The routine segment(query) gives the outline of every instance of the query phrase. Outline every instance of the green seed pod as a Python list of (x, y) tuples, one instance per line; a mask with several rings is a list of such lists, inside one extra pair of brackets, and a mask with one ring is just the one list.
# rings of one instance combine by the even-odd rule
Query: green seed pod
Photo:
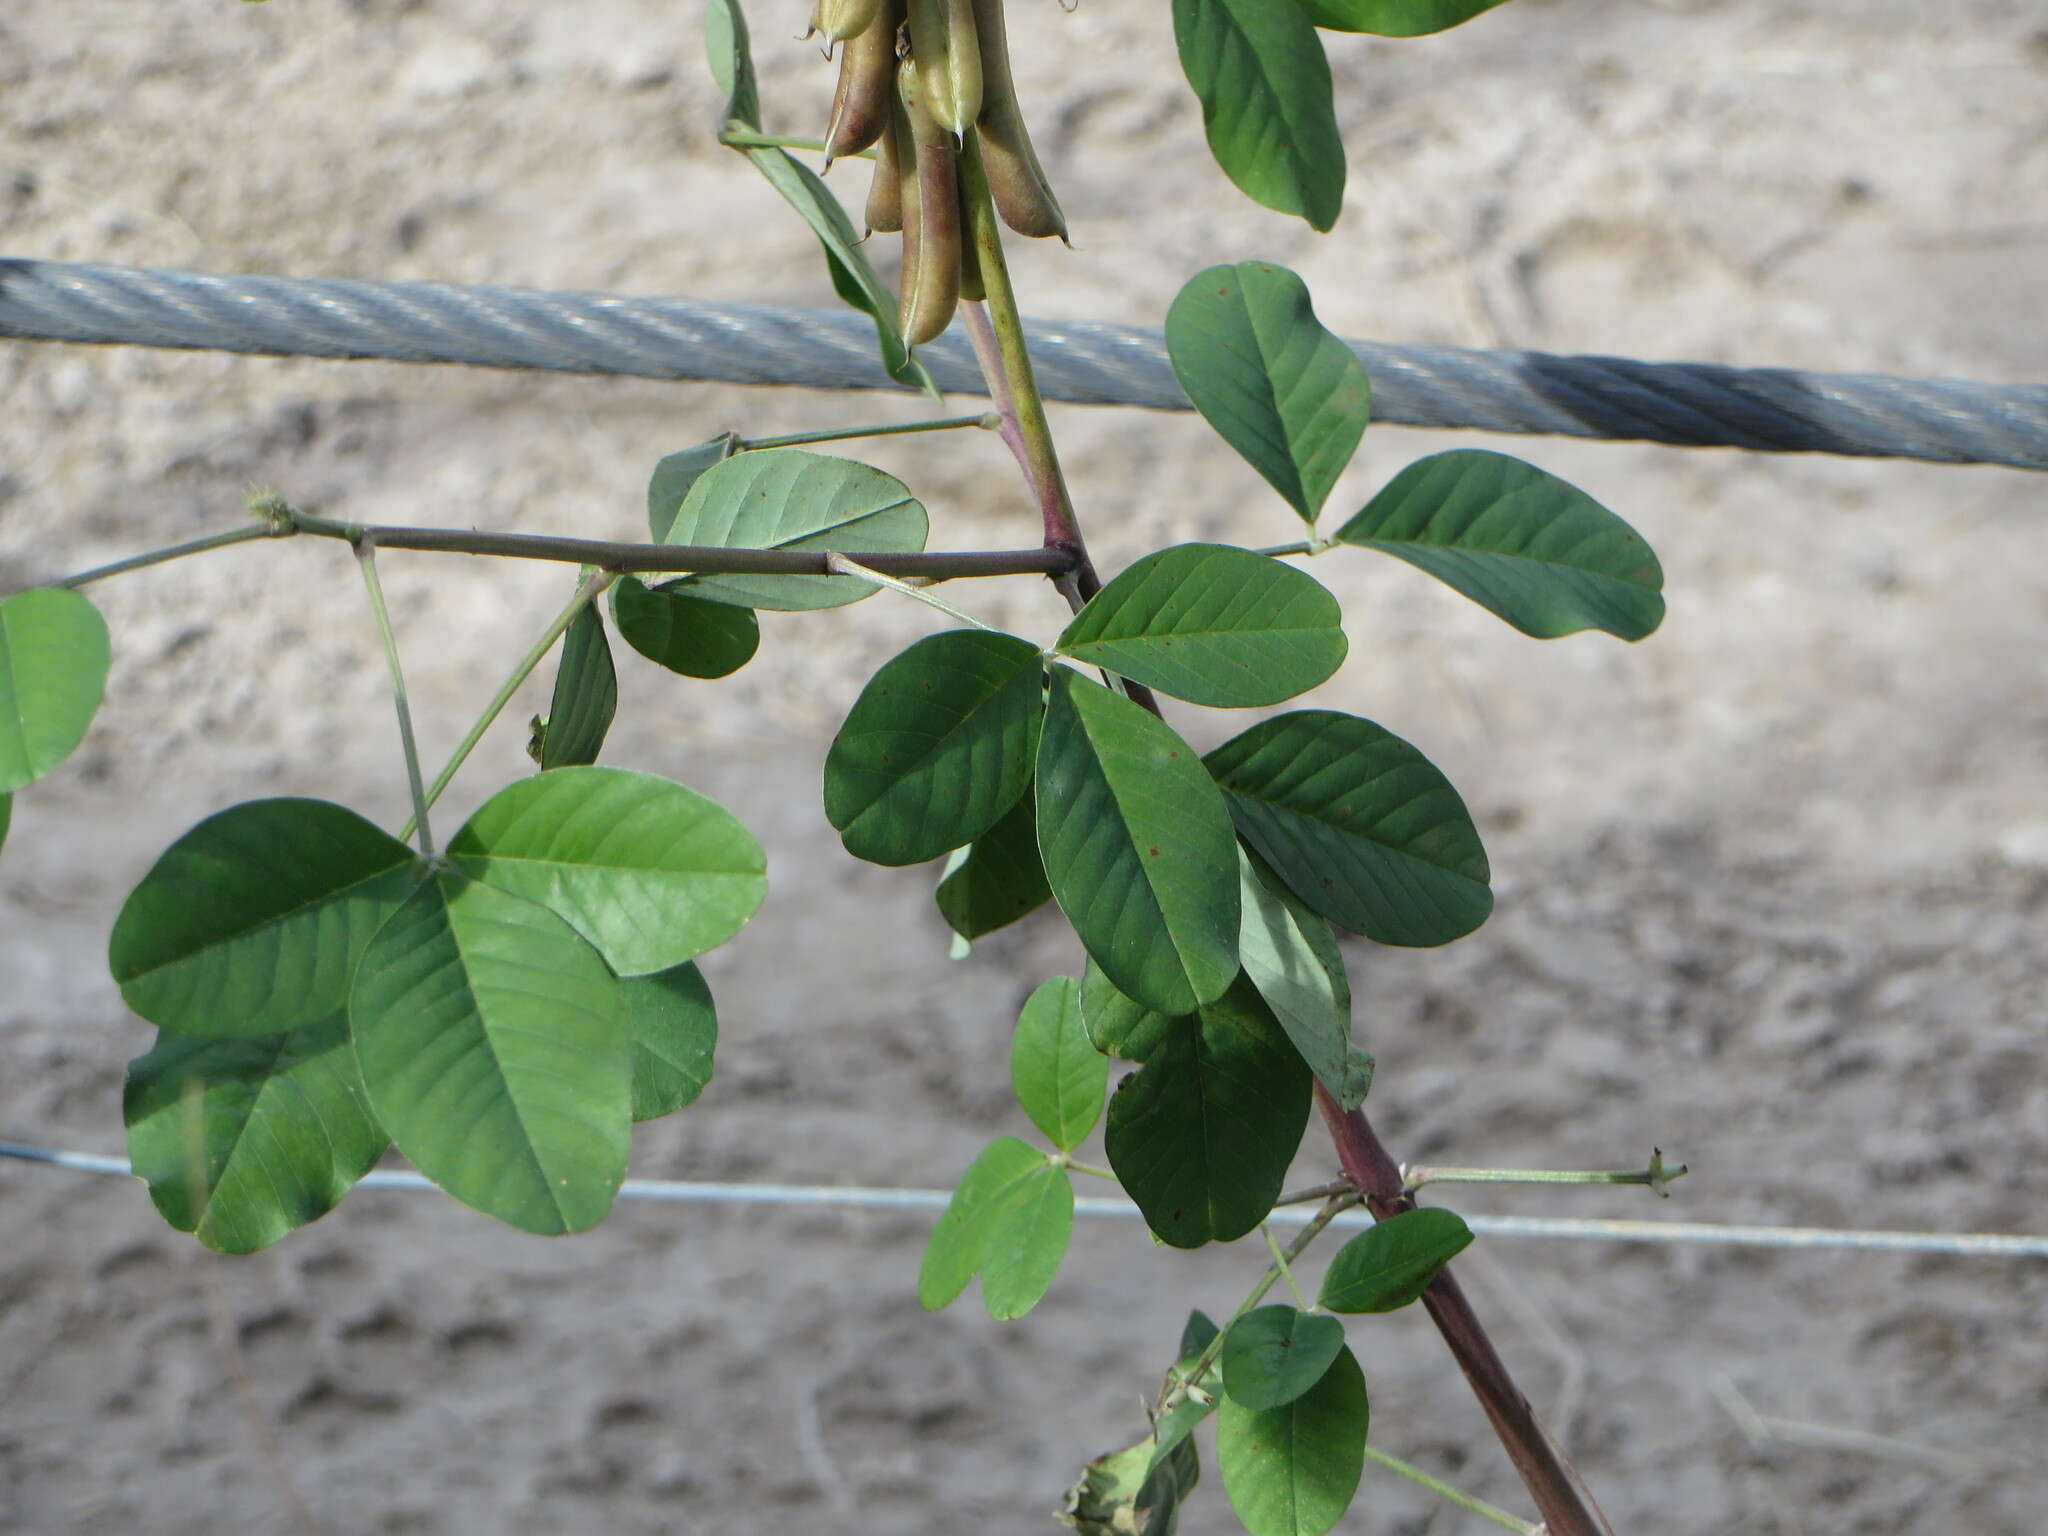
[(853, 37), (842, 52), (831, 118), (826, 137), (826, 164), (839, 157), (855, 154), (873, 145), (882, 135), (888, 122), (895, 78), (896, 6), (884, 7), (875, 24)]
[(1005, 223), (1019, 234), (1035, 239), (1055, 235), (1068, 241), (1067, 223), (1032, 147), (1013, 85), (1002, 0), (972, 0), (981, 52), (985, 99), (977, 123), (985, 167), (993, 198)]
[(911, 154), (904, 157), (904, 143), (898, 142), (899, 163), (908, 160), (904, 201), (905, 245), (898, 315), (907, 340), (914, 346), (933, 340), (945, 330), (957, 308), (961, 270), (962, 223), (958, 171), (958, 144), (952, 132), (938, 122), (921, 94), (922, 74), (909, 59), (899, 70), (898, 83)]
[(962, 301), (981, 302), (986, 299), (986, 289), (981, 267), (979, 247), (975, 238), (971, 214), (967, 208), (964, 179), (961, 185), (961, 203), (959, 215), (961, 230), (960, 251), (959, 297)]
[(895, 108), (893, 87), (889, 104), (893, 110), (892, 119), (876, 143), (873, 174), (865, 210), (865, 223), (869, 233), (902, 231), (904, 227), (904, 208), (899, 164), (898, 135), (893, 118), (900, 115), (900, 108)]
[(957, 136), (974, 123), (983, 105), (982, 57), (976, 34), (973, 0), (907, 0), (912, 62), (917, 66), (924, 99), (933, 118), (942, 128)]
[(884, 7), (885, 0), (815, 0), (809, 32), (823, 34), (828, 49), (843, 41), (863, 35), (871, 29)]
[(894, 148), (893, 165), (898, 183), (893, 205), (902, 236), (899, 278), (899, 329), (907, 324), (915, 277), (919, 265), (922, 228), (915, 165), (914, 130), (904, 102), (904, 87), (914, 76), (907, 60), (899, 66), (896, 91), (892, 92), (892, 115), (889, 136)]

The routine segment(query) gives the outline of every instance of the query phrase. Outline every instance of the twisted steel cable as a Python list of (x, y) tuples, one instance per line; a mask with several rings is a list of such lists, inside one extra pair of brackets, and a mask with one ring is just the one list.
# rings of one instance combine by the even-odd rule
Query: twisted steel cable
[[(0, 338), (387, 360), (844, 389), (897, 388), (877, 363), (871, 323), (856, 312), (483, 287), (228, 275), (0, 258)], [(1372, 376), (1374, 419), (1406, 425), (1600, 438), (2048, 469), (2048, 386), (1637, 361), (1619, 358), (1350, 342)], [(1026, 326), (1044, 393), (1052, 400), (1188, 410), (1157, 331), (1105, 324), (1037, 322)], [(957, 328), (920, 352), (941, 389), (983, 394), (969, 345)]]

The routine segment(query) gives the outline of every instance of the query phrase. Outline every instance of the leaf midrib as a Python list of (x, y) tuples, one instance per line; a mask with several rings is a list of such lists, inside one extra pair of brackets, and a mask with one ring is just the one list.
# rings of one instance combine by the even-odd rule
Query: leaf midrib
[(0, 605), (0, 679), (4, 679), (13, 709), (1, 717), (12, 729), (12, 743), (25, 769), (32, 772), (35, 766), (30, 755), (27, 732), (28, 722), (22, 708), (22, 693), (13, 666), (13, 644), (4, 603)]
[[(1303, 810), (1287, 803), (1225, 784), (1219, 786), (1226, 795), (1289, 817), (1312, 823), (1348, 840), (1364, 843), (1390, 856), (1400, 858), (1475, 884), (1485, 884), (1451, 865), (1440, 863), (1402, 846), (1373, 837), (1358, 829)], [(1418, 791), (1391, 807), (1375, 819), (1382, 821), (1439, 791), (1435, 786)]]
[(1457, 554), (1470, 558), (1525, 563), (1551, 570), (1567, 572), (1652, 595), (1661, 595), (1661, 587), (1596, 569), (1587, 565), (1513, 551), (1479, 548), (1457, 543), (1418, 538), (1344, 537), (1340, 534), (1338, 541), (1354, 547), (1375, 548), (1391, 554), (1398, 554), (1409, 549), (1422, 549)]
[(258, 936), (360, 892), (363, 887), (374, 883), (405, 867), (423, 863), (407, 847), (402, 858), (345, 885), (266, 917), (259, 922), (212, 938), (116, 980), (123, 987), (145, 980), (175, 966), (186, 964), (215, 950)]
[[(883, 789), (865, 802), (848, 820), (846, 828), (851, 829), (879, 804), (912, 778), (927, 774), (931, 764), (942, 755), (945, 745), (958, 737), (1013, 687), (1022, 673), (1043, 663), (1035, 656), (1021, 661), (1015, 670), (962, 713), (954, 716), (944, 731), (936, 734), (914, 726), (897, 724), (867, 728), (862, 735), (889, 734), (923, 739), (931, 743), (913, 762), (892, 777)], [(863, 770), (863, 776), (882, 777), (888, 770)], [(1027, 714), (1026, 731), (1030, 727)]]
[[(470, 1000), (477, 1026), (497, 1077), (520, 1132), (520, 1148), (535, 1173), (560, 1226), (565, 1232), (572, 1229), (571, 1220), (549, 1169), (541, 1160), (519, 1096), (515, 1094), (479, 996), (467, 949), (456, 935), (452, 902), (444, 889), (440, 897), (444, 920), (462, 972), (466, 997)], [(573, 933), (564, 920), (556, 917), (567, 932)], [(493, 921), (486, 913), (479, 921)], [(509, 900), (521, 900), (498, 891)]]

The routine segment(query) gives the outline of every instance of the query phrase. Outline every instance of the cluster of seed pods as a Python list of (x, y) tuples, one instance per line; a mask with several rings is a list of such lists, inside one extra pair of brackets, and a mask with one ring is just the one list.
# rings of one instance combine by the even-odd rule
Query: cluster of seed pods
[(898, 320), (913, 346), (943, 333), (961, 299), (983, 297), (981, 274), (961, 197), (960, 158), (966, 134), (973, 133), (997, 211), (1012, 229), (1027, 237), (1067, 236), (1066, 222), (1030, 143), (1012, 81), (1001, 0), (815, 0), (811, 26), (839, 56), (840, 71), (826, 142), (827, 161), (874, 148), (874, 173), (865, 214), (869, 231), (901, 232), (904, 244)]

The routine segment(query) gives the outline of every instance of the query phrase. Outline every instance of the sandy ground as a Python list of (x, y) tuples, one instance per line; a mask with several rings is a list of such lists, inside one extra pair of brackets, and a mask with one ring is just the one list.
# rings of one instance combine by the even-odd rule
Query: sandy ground
[[(2048, 589), (2042, 479), (2012, 473), (1531, 440), (1503, 444), (1584, 485), (1648, 533), (1670, 572), (1671, 621), (1649, 643), (1527, 642), (1408, 569), (1355, 555), (1315, 567), (1346, 598), (1353, 659), (1312, 702), (1371, 713), (1435, 755), (1475, 806), (1498, 870), (1499, 915), (1446, 952), (1352, 951), (1382, 1130), (1402, 1157), (1547, 1166), (1629, 1164), (1660, 1143), (1696, 1168), (1668, 1209), (1622, 1195), (1470, 1195), (1461, 1208), (1962, 1230), (2047, 1231)], [(0, 1528), (24, 1531), (288, 1531), (287, 1479), (326, 1532), (1034, 1533), (1085, 1458), (1127, 1440), (1188, 1305), (1229, 1308), (1260, 1266), (1254, 1252), (1160, 1253), (1134, 1225), (1085, 1224), (1052, 1297), (1018, 1325), (915, 1307), (921, 1218), (633, 1206), (576, 1240), (527, 1239), (434, 1198), (368, 1193), (262, 1256), (223, 1263), (161, 1227), (139, 1185), (11, 1165), (0, 1176)], [(1427, 43), (1333, 40), (1353, 180), (1334, 238), (1247, 207), (1207, 161), (1159, 3), (1017, 0), (1026, 96), (1081, 247), (1022, 252), (1019, 283), (1042, 314), (1152, 322), (1198, 266), (1256, 255), (1296, 264), (1345, 335), (2017, 380), (2048, 376), (2048, 24), (2027, 2), (1530, 0)], [(811, 242), (738, 158), (715, 147), (693, 2), (18, 0), (0, 15), (0, 254), (828, 303)], [(1464, 1265), (1506, 1352), (1624, 1533), (2034, 1533), (2048, 1516), (2048, 1267), (2000, 1261), (1635, 1248), (1492, 1239)], [(609, 760), (668, 771), (731, 805), (768, 844), (775, 891), (755, 924), (705, 965), (724, 1015), (718, 1077), (695, 1108), (639, 1133), (636, 1172), (685, 1178), (946, 1184), (993, 1131), (1019, 1129), (1001, 1049), (1017, 1001), (1076, 951), (1042, 922), (949, 964), (924, 875), (853, 865), (822, 821), (815, 780), (828, 735), (866, 673), (927, 626), (915, 606), (875, 601), (847, 615), (771, 620), (758, 662), (728, 682), (684, 685), (633, 663)], [(11, 344), (0, 346), (0, 589), (228, 525), (252, 482), (341, 516), (631, 536), (654, 458), (731, 426), (761, 432), (911, 415), (900, 399)], [(0, 871), (0, 1136), (117, 1152), (122, 1064), (148, 1041), (103, 974), (104, 936), (126, 888), (191, 820), (241, 797), (318, 793), (395, 823), (404, 789), (361, 593), (338, 549), (256, 546), (104, 586), (118, 657), (104, 716), (73, 763), (20, 800)], [(1291, 516), (1192, 419), (1066, 408), (1055, 419), (1105, 569), (1172, 538), (1290, 538)], [(386, 564), (432, 758), (566, 593), (565, 575), (396, 556)], [(1519, 1490), (1420, 1316), (1357, 1326), (1381, 1445), (1511, 1506)], [(1030, 527), (1008, 465), (984, 438), (874, 451), (932, 504), (944, 545), (1014, 542)], [(813, 132), (830, 88), (790, 3), (753, 7), (773, 117)], [(1375, 1472), (1346, 1531), (1477, 1532)], [(1714, 1394), (1728, 1382), (1761, 1412), (1886, 1441), (1748, 1443)], [(1355, 499), (1448, 434), (1374, 430), (1334, 503)], [(1049, 635), (1051, 594), (986, 585), (967, 594), (992, 618)], [(525, 764), (510, 724), (452, 796), (471, 805)], [(239, 1392), (208, 1318), (223, 1303), (248, 1370)], [(1183, 1530), (1232, 1529), (1213, 1480)], [(1242, 723), (1185, 715), (1203, 743)], [(1313, 1138), (1297, 1172), (1331, 1172)]]

